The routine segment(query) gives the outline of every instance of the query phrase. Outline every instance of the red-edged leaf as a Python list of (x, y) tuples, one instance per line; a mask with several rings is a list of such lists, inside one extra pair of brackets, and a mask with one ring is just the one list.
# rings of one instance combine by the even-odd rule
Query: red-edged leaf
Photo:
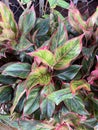
[(95, 23), (97, 26), (98, 24), (98, 7), (97, 7), (95, 12), (87, 21), (88, 28), (89, 27), (93, 27)]
[(84, 29), (85, 30), (87, 26), (87, 25), (85, 21), (83, 19), (79, 11), (71, 1), (71, 4), (69, 9), (68, 16), (69, 22), (71, 25), (77, 32), (82, 33)]
[(31, 9), (27, 10), (26, 9), (20, 17), (19, 20), (19, 28), (21, 32), (25, 35), (29, 33), (32, 29), (34, 25), (36, 20), (36, 16), (34, 8), (34, 6), (32, 6)]
[(54, 69), (58, 70), (62, 69), (67, 68), (70, 64), (80, 53), (82, 49), (82, 39), (83, 35), (80, 36), (75, 38), (73, 38), (70, 40), (67, 41), (67, 43), (66, 41), (64, 45), (57, 48), (55, 52), (56, 65), (55, 63), (54, 68)]
[(71, 89), (72, 93), (75, 93), (76, 91), (81, 89), (82, 88), (87, 89), (85, 90), (90, 91), (90, 85), (84, 80), (74, 80), (72, 81), (71, 82)]
[(93, 70), (88, 78), (88, 81), (91, 85), (98, 86), (97, 79), (98, 81), (98, 56), (96, 56), (97, 62), (96, 67), (95, 65), (95, 70)]
[(56, 48), (63, 45), (68, 39), (68, 34), (67, 33), (66, 26), (65, 26), (63, 21), (59, 18), (58, 19), (58, 23), (59, 23), (57, 31), (54, 32), (50, 40), (50, 50), (52, 51), (56, 50), (54, 49)]
[(37, 57), (37, 63), (39, 58), (39, 62), (40, 61), (47, 65), (51, 67), (53, 67), (53, 66), (55, 63), (55, 58), (52, 52), (51, 52), (45, 48), (46, 49), (42, 48), (44, 49), (38, 49), (37, 51), (29, 53), (27, 53), (31, 56)]
[(25, 83), (26, 88), (32, 88), (38, 84), (42, 85), (46, 85), (50, 83), (51, 79), (51, 76), (46, 67), (42, 66), (41, 66), (37, 68), (30, 73), (26, 81), (26, 85)]

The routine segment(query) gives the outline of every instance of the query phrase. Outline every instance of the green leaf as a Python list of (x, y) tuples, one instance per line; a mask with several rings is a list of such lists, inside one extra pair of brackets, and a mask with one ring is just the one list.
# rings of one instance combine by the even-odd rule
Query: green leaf
[(56, 8), (54, 7), (59, 6), (63, 8), (68, 9), (69, 7), (69, 3), (65, 2), (67, 1), (61, 0), (48, 0), (51, 8)]
[(58, 17), (58, 21), (59, 23), (57, 31), (55, 32), (54, 33), (51, 38), (50, 41), (50, 50), (53, 51), (58, 47), (63, 45), (68, 39), (68, 34), (67, 33), (66, 26), (65, 26), (63, 21), (59, 18)]
[(37, 31), (38, 29), (37, 34), (36, 36), (39, 37), (46, 35), (49, 30), (50, 24), (50, 23), (49, 19), (42, 19), (37, 23), (36, 28)]
[(46, 49), (38, 49), (37, 51), (29, 53), (30, 56), (33, 56), (38, 58), (38, 61), (40, 59), (43, 63), (51, 67), (53, 67), (53, 66), (55, 63), (55, 58), (53, 54), (53, 53)]
[(77, 96), (73, 96), (72, 98), (66, 99), (64, 101), (65, 104), (70, 111), (75, 112), (81, 115), (88, 115), (88, 113), (85, 109), (85, 107), (81, 98)]
[(56, 105), (60, 105), (58, 104), (60, 103), (66, 99), (69, 99), (73, 97), (73, 95), (71, 93), (69, 88), (64, 89), (60, 90), (59, 90), (51, 93), (51, 94), (48, 95), (48, 99), (49, 99), (55, 103)]
[(3, 84), (14, 84), (17, 80), (18, 79), (10, 76), (1, 75), (0, 73), (0, 83)]
[(26, 100), (24, 108), (24, 115), (29, 115), (36, 111), (39, 107), (40, 103), (40, 96), (39, 98), (40, 93), (39, 93), (41, 88), (36, 88), (32, 89)]
[(31, 0), (21, 0), (21, 3), (24, 4), (28, 4)]
[(69, 7), (68, 17), (70, 25), (78, 32), (81, 33), (85, 30), (86, 30), (87, 26), (87, 24), (83, 19), (79, 11), (71, 1), (70, 9)]
[(14, 63), (8, 66), (3, 70), (2, 74), (8, 76), (16, 77), (23, 78), (23, 79), (27, 78), (28, 74), (30, 73), (31, 65), (27, 63), (23, 63), (17, 62), (19, 63)]
[(15, 94), (15, 96), (13, 102), (13, 106), (11, 108), (11, 115), (14, 111), (14, 110), (22, 97), (26, 91), (24, 85), (25, 85), (23, 81), (22, 83), (18, 84)]
[(52, 83), (50, 84), (46, 86), (45, 85), (43, 89), (42, 89), (40, 97), (41, 97), (40, 100), (41, 103), (40, 104), (41, 111), (42, 115), (49, 118), (52, 117), (53, 114), (55, 109), (55, 105), (52, 101), (47, 98), (49, 94), (51, 94), (54, 90), (54, 86)]
[[(2, 2), (0, 2), (0, 10), (1, 18), (0, 25), (2, 28), (7, 30), (7, 28), (10, 32), (14, 32), (13, 33), (10, 33), (14, 35), (10, 37), (13, 37), (18, 35), (18, 30), (17, 25), (14, 19), (14, 16), (11, 10)], [(5, 32), (7, 35), (8, 30), (7, 32)]]
[(19, 130), (28, 130), (26, 129), (35, 130), (53, 130), (54, 127), (45, 123), (39, 122), (40, 121), (30, 120), (20, 120), (19, 123)]
[(36, 19), (35, 11), (33, 6), (32, 5), (31, 9), (24, 11), (22, 15), (20, 16), (19, 21), (19, 28), (21, 32), (25, 35), (29, 33), (32, 29), (34, 26)]
[(95, 12), (87, 21), (88, 26), (89, 28), (94, 27), (95, 23), (98, 27), (98, 7), (97, 7)]
[(38, 84), (42, 85), (46, 85), (50, 83), (51, 79), (51, 76), (49, 72), (48, 72), (46, 67), (42, 66), (41, 66), (37, 68), (30, 73), (26, 81), (26, 88), (31, 88), (37, 85)]
[(67, 81), (71, 80), (76, 76), (79, 71), (81, 67), (80, 65), (72, 65), (70, 66), (64, 70), (60, 71), (57, 71), (57, 72), (56, 76), (62, 80), (66, 80)]
[(72, 93), (74, 93), (78, 90), (82, 88), (87, 89), (85, 90), (90, 91), (90, 84), (89, 84), (84, 80), (80, 79), (82, 80), (75, 80), (71, 81), (71, 87), (70, 85)]
[(58, 70), (62, 69), (67, 68), (74, 59), (80, 54), (82, 47), (82, 39), (83, 35), (80, 36), (75, 38), (71, 38), (73, 39), (67, 41), (64, 45), (57, 48), (55, 52), (55, 54), (56, 64), (54, 65), (54, 69)]
[(3, 86), (1, 87), (0, 88), (0, 104), (3, 103), (7, 103), (7, 102), (12, 100), (13, 92), (13, 91), (12, 87), (8, 86)]
[(22, 51), (26, 50), (31, 46), (33, 45), (31, 43), (23, 34), (20, 39), (18, 44), (16, 45), (15, 49), (18, 51)]

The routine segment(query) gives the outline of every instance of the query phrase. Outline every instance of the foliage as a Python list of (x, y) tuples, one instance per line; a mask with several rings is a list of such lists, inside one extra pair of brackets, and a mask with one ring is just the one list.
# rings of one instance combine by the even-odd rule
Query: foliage
[(68, 19), (63, 21), (55, 14), (55, 10), (46, 18), (36, 18), (36, 14), (33, 6), (30, 8), (26, 9), (20, 17), (18, 25), (15, 21), (14, 17), (10, 9), (0, 2), (0, 63), (1, 61), (0, 73), (0, 122), (5, 123), (20, 130), (28, 130), (26, 129), (35, 130), (92, 130), (97, 127), (98, 123), (98, 96), (95, 94), (98, 90), (98, 24), (98, 7), (93, 15), (86, 20), (84, 20), (78, 9), (71, 3), (69, 8), (68, 15)]

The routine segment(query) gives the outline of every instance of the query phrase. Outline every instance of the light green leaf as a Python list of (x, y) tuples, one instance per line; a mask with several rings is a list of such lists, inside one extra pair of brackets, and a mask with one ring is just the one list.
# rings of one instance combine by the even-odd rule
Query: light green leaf
[(64, 45), (57, 48), (55, 52), (56, 64), (54, 65), (54, 69), (58, 70), (62, 69), (67, 68), (70, 64), (80, 53), (82, 49), (82, 39), (83, 35), (80, 36), (75, 38), (71, 38), (73, 39), (67, 41)]
[(35, 11), (33, 6), (32, 5), (31, 9), (24, 11), (22, 15), (20, 16), (19, 21), (19, 28), (21, 32), (25, 35), (29, 33), (32, 29), (34, 26), (36, 19)]
[(13, 63), (8, 66), (3, 70), (2, 74), (8, 76), (16, 77), (23, 78), (24, 79), (25, 77), (26, 79), (29, 73), (30, 73), (31, 65), (27, 63), (23, 63), (17, 62), (19, 63)]
[(60, 105), (58, 104), (66, 99), (70, 99), (73, 98), (73, 97), (72, 93), (71, 93), (69, 88), (65, 88), (67, 89), (64, 89), (53, 92), (49, 95), (48, 94), (48, 99), (52, 100), (56, 105)]
[(30, 115), (31, 114), (39, 108), (40, 102), (40, 98), (39, 97), (40, 93), (39, 93), (41, 88), (35, 88), (31, 90), (30, 94), (29, 94), (27, 99), (26, 100), (24, 108), (24, 114), (26, 115)]
[(29, 53), (30, 56), (33, 56), (38, 58), (45, 64), (51, 67), (53, 67), (53, 66), (55, 63), (55, 58), (53, 54), (51, 54), (53, 53), (46, 49), (40, 49), (34, 52)]
[(54, 90), (54, 86), (52, 83), (50, 84), (46, 86), (45, 85), (41, 92), (40, 99), (40, 103), (41, 101), (40, 105), (42, 116), (44, 116), (50, 118), (52, 115), (55, 109), (55, 105), (54, 102), (53, 102), (47, 98), (49, 94), (51, 94)]
[(69, 3), (65, 2), (67, 1), (61, 0), (48, 0), (51, 8), (56, 8), (54, 7), (59, 6), (63, 8), (68, 9), (69, 7)]
[(74, 93), (78, 90), (82, 88), (87, 89), (85, 90), (90, 91), (90, 84), (89, 84), (84, 80), (80, 79), (82, 80), (75, 80), (71, 81), (71, 87), (70, 85), (72, 93)]
[(21, 3), (24, 4), (28, 4), (31, 0), (21, 0)]
[(26, 88), (31, 88), (37, 85), (37, 84), (44, 85), (45, 85), (49, 84), (51, 80), (51, 76), (49, 72), (48, 72), (46, 67), (42, 66), (40, 67), (39, 67), (32, 71), (28, 77), (26, 81)]
[(11, 115), (14, 111), (14, 110), (22, 97), (26, 91), (24, 86), (25, 86), (24, 82), (23, 82), (19, 84), (18, 84), (15, 95), (13, 102), (13, 106), (11, 108)]

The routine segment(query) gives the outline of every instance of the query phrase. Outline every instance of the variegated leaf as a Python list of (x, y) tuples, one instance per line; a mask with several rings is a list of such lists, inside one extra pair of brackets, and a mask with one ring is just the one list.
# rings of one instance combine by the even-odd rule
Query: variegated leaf
[(70, 65), (71, 61), (73, 61), (80, 53), (82, 49), (82, 39), (83, 35), (80, 36), (75, 38), (74, 38), (68, 41), (62, 46), (57, 48), (55, 52), (56, 64), (54, 65), (54, 69), (58, 70), (66, 68)]

